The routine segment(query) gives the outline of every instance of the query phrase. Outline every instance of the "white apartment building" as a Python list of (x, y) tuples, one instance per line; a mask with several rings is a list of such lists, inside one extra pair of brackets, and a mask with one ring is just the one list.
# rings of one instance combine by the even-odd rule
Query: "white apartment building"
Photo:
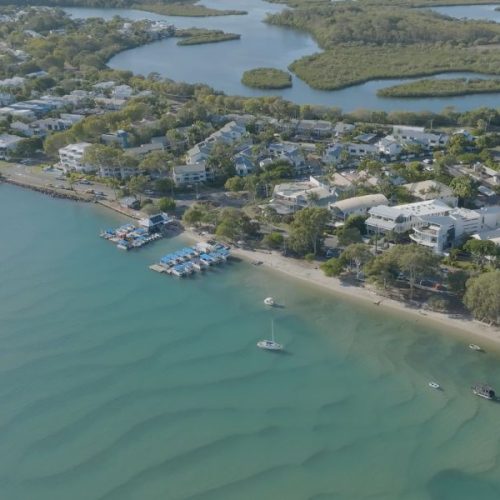
[(372, 208), (368, 211), (369, 217), (366, 222), (368, 231), (374, 233), (384, 233), (390, 231), (400, 234), (409, 231), (415, 227), (419, 227), (425, 224), (422, 217), (429, 216), (445, 216), (449, 214), (452, 208), (441, 200), (430, 200), (391, 207), (381, 205)]
[(368, 211), (370, 209), (377, 206), (388, 205), (389, 203), (386, 197), (380, 193), (372, 194), (344, 199), (336, 202), (329, 205), (329, 209), (330, 209), (334, 218), (343, 220), (347, 219), (350, 215), (365, 215)]
[(454, 208), (447, 216), (425, 216), (421, 217), (423, 225), (414, 228), (410, 237), (414, 242), (432, 249), (436, 254), (441, 254), (453, 246), (464, 237), (478, 233), (490, 232), (500, 226), (500, 207), (489, 207), (478, 210), (470, 210), (462, 208)]
[(93, 165), (85, 164), (83, 160), (85, 151), (92, 144), (85, 142), (79, 143), (71, 144), (59, 149), (59, 153), (60, 163), (65, 172), (71, 171), (84, 172), (91, 172), (97, 170)]
[(192, 184), (200, 184), (205, 182), (213, 177), (211, 172), (207, 170), (205, 162), (200, 162), (200, 163), (176, 166), (173, 169), (173, 179), (176, 186), (182, 186)]
[(99, 176), (106, 178), (118, 178), (125, 179), (134, 176), (138, 175), (139, 171), (136, 166), (99, 166)]

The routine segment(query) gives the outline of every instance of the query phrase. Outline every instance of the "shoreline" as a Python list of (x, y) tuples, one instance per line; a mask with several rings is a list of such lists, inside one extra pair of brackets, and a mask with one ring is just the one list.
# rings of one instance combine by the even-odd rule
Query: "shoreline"
[[(318, 266), (304, 261), (297, 261), (274, 252), (268, 252), (260, 250), (252, 251), (233, 247), (231, 251), (234, 256), (239, 257), (248, 262), (257, 260), (262, 262), (262, 267), (282, 273), (315, 287), (320, 288), (334, 294), (383, 309), (426, 322), (445, 329), (447, 333), (464, 338), (471, 338), (480, 339), (494, 346), (497, 350), (500, 349), (500, 328), (488, 325), (468, 317), (450, 317), (448, 314), (409, 307), (405, 303), (379, 295), (375, 288), (357, 287), (345, 285), (337, 278), (327, 277)], [(193, 233), (189, 237), (196, 237)]]
[[(404, 303), (382, 296), (374, 289), (345, 285), (337, 278), (325, 276), (317, 264), (312, 264), (282, 256), (280, 253), (262, 250), (246, 250), (232, 246), (231, 251), (232, 255), (248, 262), (261, 261), (261, 265), (254, 267), (262, 267), (280, 273), (314, 287), (318, 288), (346, 299), (362, 302), (366, 305), (370, 304), (379, 308), (420, 320), (446, 331), (445, 333), (464, 339), (481, 340), (500, 351), (500, 328), (488, 325), (467, 317), (451, 317), (445, 313), (436, 312), (409, 307)], [(42, 189), (38, 186), (17, 182), (3, 178), (4, 182), (23, 188), (30, 189), (45, 194), (76, 201), (88, 201), (80, 198), (68, 196), (59, 196), (46, 189)], [(98, 200), (97, 204), (104, 208), (137, 221), (143, 215), (139, 212), (131, 213), (115, 206), (109, 201)], [(207, 238), (187, 229), (185, 229), (177, 235), (193, 241), (199, 241)]]

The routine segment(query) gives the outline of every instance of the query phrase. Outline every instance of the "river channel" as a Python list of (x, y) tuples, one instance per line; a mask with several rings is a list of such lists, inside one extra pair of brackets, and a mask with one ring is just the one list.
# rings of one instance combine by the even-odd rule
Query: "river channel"
[[(186, 46), (177, 46), (177, 39), (169, 39), (128, 50), (114, 56), (109, 62), (109, 66), (116, 69), (130, 70), (143, 75), (155, 72), (172, 79), (192, 83), (205, 83), (227, 94), (247, 96), (280, 95), (285, 99), (301, 104), (336, 106), (345, 111), (364, 109), (391, 111), (399, 110), (416, 111), (439, 111), (450, 105), (462, 111), (484, 106), (500, 108), (500, 94), (483, 94), (451, 97), (429, 98), (383, 98), (377, 96), (377, 89), (416, 79), (375, 80), (336, 91), (320, 91), (312, 88), (293, 75), (293, 87), (277, 91), (267, 91), (248, 88), (241, 83), (241, 75), (246, 70), (261, 66), (285, 69), (292, 61), (321, 50), (311, 36), (307, 33), (264, 23), (267, 13), (279, 12), (283, 6), (258, 0), (206, 0), (203, 5), (221, 9), (239, 9), (247, 11), (248, 15), (195, 18), (166, 16), (130, 9), (66, 8), (68, 13), (77, 18), (100, 17), (109, 19), (116, 15), (133, 20), (146, 19), (167, 21), (180, 28), (200, 27), (241, 34), (241, 39), (222, 43)], [(453, 16), (496, 20), (500, 18), (500, 12), (494, 10), (494, 6), (466, 6), (439, 8), (435, 9)], [(470, 73), (451, 73), (432, 76), (433, 78), (486, 77)]]

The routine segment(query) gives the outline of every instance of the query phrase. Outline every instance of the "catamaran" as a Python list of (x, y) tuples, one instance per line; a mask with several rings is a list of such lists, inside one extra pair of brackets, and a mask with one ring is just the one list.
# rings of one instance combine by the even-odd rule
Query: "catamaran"
[(283, 350), (283, 345), (279, 343), (276, 342), (274, 338), (274, 321), (272, 321), (272, 340), (262, 340), (258, 342), (257, 341), (257, 346), (262, 349), (270, 350), (275, 351), (279, 351)]

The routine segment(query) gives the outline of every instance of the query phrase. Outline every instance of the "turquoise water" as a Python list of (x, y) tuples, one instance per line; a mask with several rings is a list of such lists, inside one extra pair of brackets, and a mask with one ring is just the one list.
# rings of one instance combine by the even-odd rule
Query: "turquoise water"
[[(346, 112), (361, 109), (392, 111), (396, 110), (417, 111), (439, 111), (450, 105), (459, 110), (468, 110), (485, 106), (494, 108), (500, 106), (500, 94), (480, 94), (463, 96), (430, 98), (385, 98), (377, 96), (377, 91), (385, 87), (416, 80), (421, 78), (375, 80), (334, 91), (324, 91), (311, 88), (304, 82), (293, 75), (293, 87), (275, 91), (253, 89), (241, 84), (241, 77), (244, 71), (258, 67), (276, 67), (286, 70), (290, 63), (305, 56), (322, 51), (308, 33), (264, 23), (267, 13), (279, 12), (284, 8), (282, 4), (269, 3), (262, 0), (203, 0), (204, 5), (216, 8), (239, 9), (247, 11), (247, 15), (226, 16), (203, 18), (161, 16), (153, 13), (128, 9), (72, 8), (64, 9), (75, 18), (102, 17), (109, 20), (116, 15), (135, 20), (144, 19), (165, 20), (180, 28), (203, 27), (241, 34), (241, 39), (222, 43), (182, 46), (177, 46), (177, 39), (168, 39), (128, 50), (114, 56), (109, 62), (110, 67), (146, 75), (154, 71), (173, 80), (191, 83), (205, 83), (230, 95), (257, 96), (278, 94), (285, 99), (301, 104), (313, 104), (339, 107)], [(472, 73), (439, 74), (431, 78), (489, 77)], [(462, 15), (482, 15), (484, 7), (468, 6)], [(486, 14), (494, 15), (495, 11), (485, 10)], [(214, 64), (214, 61), (223, 61), (223, 64)]]
[[(150, 272), (146, 267), (164, 253), (183, 245), (180, 239), (163, 240), (138, 252), (123, 253), (97, 237), (99, 230), (122, 220), (98, 207), (54, 199), (0, 184), (0, 499), (5, 500), (308, 499), (455, 499), (497, 499), (500, 486), (498, 435), (500, 405), (475, 398), (469, 391), (470, 382), (487, 381), (499, 388), (498, 355), (472, 353), (463, 341), (442, 334), (417, 321), (387, 315), (383, 309), (351, 303), (243, 263), (232, 263), (203, 277), (180, 280)], [(269, 335), (272, 317), (277, 339), (286, 345), (287, 354), (277, 355), (256, 349), (256, 341)], [(270, 294), (286, 305), (284, 309), (265, 310), (261, 300)], [(426, 386), (431, 378), (440, 381), (445, 391), (433, 391)]]

